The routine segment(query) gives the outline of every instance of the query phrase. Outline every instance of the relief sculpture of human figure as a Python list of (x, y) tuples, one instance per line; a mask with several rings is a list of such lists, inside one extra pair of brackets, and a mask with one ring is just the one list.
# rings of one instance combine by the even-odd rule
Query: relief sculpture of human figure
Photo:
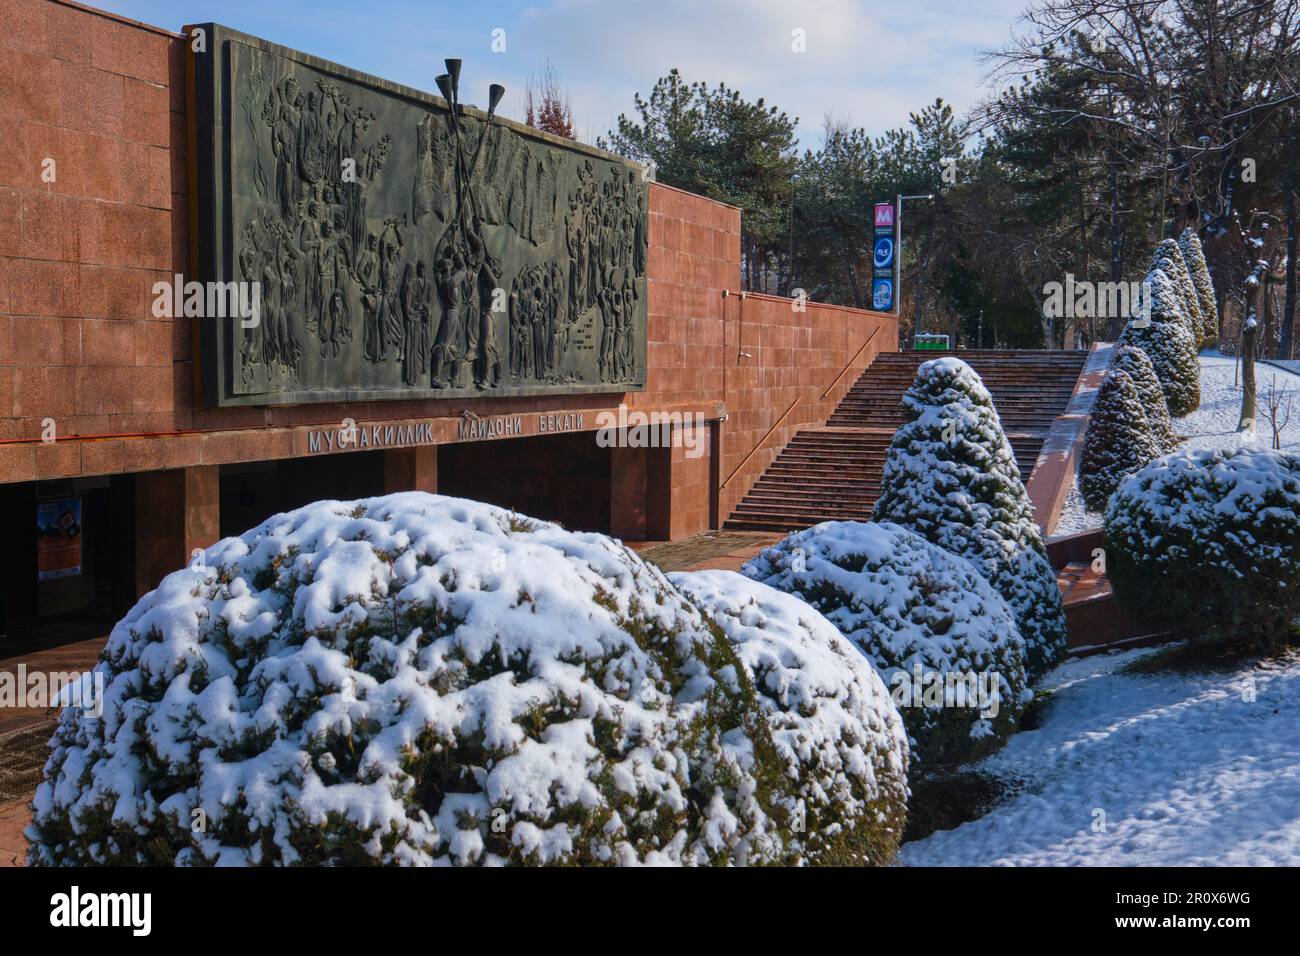
[(435, 282), (443, 314), (432, 352), (431, 378), (434, 388), (449, 388), (458, 386), (460, 366), (465, 353), (466, 327), (464, 283), (466, 272), (465, 256), (451, 243), (447, 243), (436, 267)]
[(615, 377), (614, 362), (615, 339), (617, 320), (617, 306), (614, 293), (609, 287), (603, 288), (598, 296), (602, 325), (598, 357), (600, 378), (601, 382), (613, 382)]
[(524, 313), (524, 299), (520, 294), (517, 281), (512, 287), (507, 300), (508, 320), (508, 364), (510, 377), (515, 380), (527, 377), (527, 360), (526, 337), (527, 322)]
[(389, 217), (379, 240), (379, 313), (377, 320), (379, 335), (379, 355), (381, 360), (388, 360), (390, 349), (396, 349), (400, 360), (404, 349), (403, 322), (399, 299), (399, 268), (401, 255), (405, 242), (399, 226), (404, 225), (396, 217)]
[(380, 311), (380, 269), (378, 251), (378, 236), (372, 232), (366, 237), (366, 245), (358, 257), (356, 265), (356, 275), (359, 288), (363, 322), (363, 355), (369, 362), (379, 362), (382, 357), (382, 336), (379, 323)]
[(425, 274), (424, 261), (418, 261), (413, 265), (407, 264), (402, 287), (402, 303), (405, 331), (403, 348), (402, 371), (403, 381), (408, 385), (418, 385), (426, 372), (429, 352), (431, 288)]
[(346, 244), (336, 231), (335, 223), (328, 219), (322, 224), (321, 240), (316, 244), (315, 266), (319, 312), (317, 324), (321, 346), (321, 358), (339, 356), (344, 345), (351, 341), (351, 322), (347, 290), (347, 283), (350, 267)]
[(474, 370), (474, 385), (480, 389), (494, 388), (499, 384), (501, 373), (500, 353), (496, 338), (495, 319), (493, 308), (500, 285), (500, 264), (496, 258), (485, 251), (479, 268), (478, 283), (479, 316), (478, 355)]

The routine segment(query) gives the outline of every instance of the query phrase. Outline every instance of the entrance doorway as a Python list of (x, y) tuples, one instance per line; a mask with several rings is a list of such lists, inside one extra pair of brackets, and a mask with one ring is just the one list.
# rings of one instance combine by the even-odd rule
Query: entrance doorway
[(440, 445), (438, 452), (438, 493), (468, 498), (512, 509), (524, 515), (560, 523), (570, 530), (610, 532), (611, 449), (597, 444), (595, 431), (562, 434)]
[(0, 508), (12, 518), (7, 545), (0, 558), (0, 658), (106, 635), (134, 603), (134, 490), (132, 476), (103, 477), (22, 483), (0, 487)]
[(347, 500), (382, 495), (384, 491), (384, 464), (382, 451), (365, 451), (311, 458), (288, 459), (220, 466), (220, 536), (239, 536), (277, 513), (292, 510), (314, 501), (329, 499)]

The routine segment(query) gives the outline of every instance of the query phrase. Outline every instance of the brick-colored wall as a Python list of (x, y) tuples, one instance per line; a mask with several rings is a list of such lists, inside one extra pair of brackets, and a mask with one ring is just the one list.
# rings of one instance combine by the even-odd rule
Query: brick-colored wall
[[(154, 318), (152, 284), (189, 271), (184, 67), (185, 39), (173, 34), (59, 0), (0, 0), (0, 482), (165, 469), (306, 455), (309, 426), (433, 418), (436, 441), (455, 441), (457, 421), (466, 407), (481, 415), (523, 413), (528, 434), (540, 411), (584, 411), (590, 429), (599, 409), (617, 408), (618, 396), (600, 395), (516, 399), (407, 401), (216, 409), (196, 405), (190, 321)], [(877, 350), (897, 348), (895, 320), (878, 314), (816, 305), (795, 313), (789, 300), (734, 294), (740, 283), (740, 211), (657, 183), (650, 190), (648, 375), (646, 391), (625, 396), (631, 408), (731, 416), (720, 427), (721, 518), (725, 516), (795, 428), (824, 421), (834, 403)], [(671, 457), (671, 532), (674, 538), (709, 526), (710, 457), (688, 458), (676, 448)], [(59, 442), (40, 442), (46, 418), (54, 420)], [(43, 160), (55, 160), (56, 181), (42, 182)]]

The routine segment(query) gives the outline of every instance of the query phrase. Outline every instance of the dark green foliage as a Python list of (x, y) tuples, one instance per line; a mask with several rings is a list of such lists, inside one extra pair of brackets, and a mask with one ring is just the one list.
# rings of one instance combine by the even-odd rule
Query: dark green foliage
[(1188, 451), (1157, 459), (1124, 481), (1111, 499), (1105, 521), (1106, 566), (1117, 598), (1134, 617), (1154, 627), (1173, 630), (1203, 640), (1245, 643), (1266, 648), (1279, 646), (1289, 638), (1300, 609), (1300, 456), (1271, 451), (1245, 449)]
[(1153, 438), (1161, 455), (1176, 450), (1180, 440), (1173, 428), (1162, 388), (1151, 361), (1143, 349), (1137, 346), (1120, 344), (1115, 347), (1115, 353), (1112, 368), (1125, 371), (1132, 380), (1142, 410), (1145, 414)]
[(1121, 479), (1137, 470), (1161, 453), (1130, 376), (1121, 369), (1112, 369), (1104, 379), (1089, 421), (1080, 463), (1080, 486), (1085, 502), (1090, 510), (1102, 511)]
[(1161, 269), (1153, 269), (1145, 281), (1150, 299), (1149, 321), (1137, 318), (1128, 321), (1120, 340), (1121, 344), (1139, 346), (1148, 355), (1164, 393), (1169, 415), (1179, 418), (1195, 410), (1200, 404), (1200, 370), (1195, 339), (1183, 314), (1178, 293), (1171, 279)]
[(1066, 630), (1060, 595), (1013, 453), (988, 392), (976, 372), (955, 357), (924, 362), (902, 402), (910, 419), (893, 437), (884, 468), (881, 495), (876, 504), (872, 519), (899, 523), (950, 552), (969, 560), (1010, 604), (1025, 645), (1025, 671), (1032, 679), (1048, 671), (1064, 654)]

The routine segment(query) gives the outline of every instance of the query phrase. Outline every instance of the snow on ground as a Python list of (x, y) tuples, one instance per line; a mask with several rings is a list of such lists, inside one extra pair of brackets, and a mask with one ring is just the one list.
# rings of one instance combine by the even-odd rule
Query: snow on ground
[(1077, 468), (1076, 472), (1057, 523), (1051, 532), (1053, 537), (1073, 534), (1093, 530), (1102, 526), (1103, 517), (1101, 513), (1088, 511), (1079, 488)]
[[(1243, 442), (1243, 435), (1237, 430), (1241, 401), (1238, 371), (1235, 367), (1236, 358), (1213, 350), (1208, 350), (1200, 354), (1202, 399), (1199, 408), (1189, 415), (1173, 420), (1175, 431), (1185, 438), (1180, 448), (1235, 448)], [(1287, 367), (1271, 362), (1256, 364), (1257, 398), (1257, 448), (1271, 448), (1271, 428), (1264, 416), (1266, 395), (1275, 375), (1278, 390), (1285, 390), (1293, 401), (1290, 421), (1282, 434), (1282, 450), (1300, 454), (1300, 362), (1286, 363)], [(1102, 526), (1103, 515), (1086, 510), (1078, 485), (1077, 474), (1075, 482), (1067, 496), (1061, 515), (1052, 533), (1052, 537), (1092, 530)], [(1296, 366), (1296, 371), (1288, 371), (1289, 366)]]
[[(1237, 430), (1241, 406), (1240, 384), (1234, 385), (1236, 358), (1209, 350), (1200, 356), (1202, 372), (1202, 399), (1200, 407), (1189, 415), (1174, 420), (1174, 427), (1180, 436), (1189, 436), (1181, 445), (1185, 448), (1232, 448), (1240, 445), (1244, 437)], [(1271, 429), (1264, 416), (1266, 395), (1275, 375), (1278, 390), (1285, 389), (1292, 399), (1292, 417), (1282, 436), (1282, 451), (1300, 452), (1300, 375), (1270, 364), (1256, 363), (1257, 425), (1257, 447), (1271, 448)]]
[(1221, 673), (1136, 675), (1115, 673), (1122, 665), (1152, 652), (1147, 649), (1070, 660), (1053, 671), (1040, 686), (1056, 689), (1040, 729), (1016, 734), (1004, 750), (975, 766), (1002, 778), (1023, 781), (1023, 788), (985, 817), (903, 846), (900, 861), (906, 865), (1300, 865), (1300, 657), (1300, 653)]
[(1265, 359), (1266, 364), (1280, 368), (1291, 372), (1300, 375), (1300, 360)]

